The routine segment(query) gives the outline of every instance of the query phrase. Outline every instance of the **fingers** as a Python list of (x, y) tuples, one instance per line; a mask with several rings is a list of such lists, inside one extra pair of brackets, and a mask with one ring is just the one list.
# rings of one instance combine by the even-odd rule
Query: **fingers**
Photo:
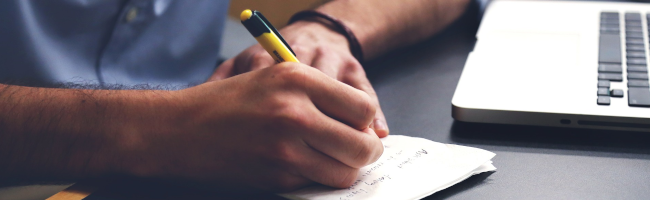
[[(306, 183), (295, 176), (302, 177), (326, 185), (339, 188), (349, 187), (357, 177), (358, 169), (377, 160), (383, 152), (383, 145), (371, 128), (367, 128), (363, 131), (356, 130), (323, 114), (311, 104), (306, 104), (298, 110), (293, 110), (299, 113), (288, 114), (283, 116), (293, 116), (292, 120), (283, 120), (282, 126), (289, 127), (291, 131), (287, 132), (299, 134), (296, 140), (284, 140), (268, 150), (276, 164), (280, 168), (287, 173), (279, 173), (279, 177), (275, 179), (280, 188), (289, 190)], [(311, 116), (307, 119), (303, 116)]]
[(347, 84), (353, 87), (361, 90), (367, 93), (371, 99), (372, 103), (376, 108), (376, 113), (371, 126), (380, 138), (386, 137), (389, 133), (389, 129), (387, 125), (385, 116), (383, 112), (379, 103), (378, 97), (360, 64), (357, 62), (348, 63), (349, 67), (343, 68), (347, 70), (341, 71), (338, 79)]
[(317, 55), (317, 51), (316, 53), (313, 49), (308, 49), (302, 46), (297, 45), (293, 45), (295, 46), (292, 46), (292, 49), (296, 56), (296, 57), (300, 62), (301, 63), (308, 65), (313, 66), (312, 63), (313, 60), (315, 55)]
[(219, 66), (217, 68), (210, 78), (208, 78), (208, 81), (214, 81), (221, 80), (240, 74), (250, 71), (265, 68), (271, 66), (275, 64), (275, 62), (271, 56), (267, 52), (262, 49), (260, 45), (256, 45), (249, 48), (241, 53), (235, 57), (227, 60)]
[(243, 62), (242, 61), (241, 66), (235, 66), (239, 68), (237, 69), (242, 69), (242, 73), (243, 73), (260, 69), (272, 66), (276, 63), (272, 56), (265, 51), (263, 49), (262, 51), (258, 51), (253, 54), (249, 56), (248, 62)]
[(276, 66), (281, 69), (283, 68), (287, 69), (288, 73), (284, 72), (285, 77), (293, 87), (298, 86), (306, 93), (319, 110), (327, 115), (344, 123), (358, 130), (362, 130), (368, 127), (374, 118), (376, 108), (372, 103), (371, 99), (366, 93), (329, 77), (316, 69), (307, 66), (302, 64), (290, 63), (282, 63)]
[(342, 188), (348, 187), (357, 179), (358, 168), (351, 167), (342, 163), (307, 146), (306, 145), (303, 151), (303, 159), (297, 160), (298, 172), (304, 177), (311, 180), (331, 187)]
[(338, 80), (339, 69), (343, 68), (345, 66), (341, 56), (335, 54), (331, 52), (323, 51), (319, 51), (319, 52), (313, 60), (311, 64), (311, 66), (317, 69), (318, 69), (330, 77), (331, 77)]
[[(377, 160), (383, 152), (383, 146), (373, 130), (368, 127), (375, 115), (374, 108), (369, 97), (366, 93), (329, 77), (316, 69), (295, 63), (282, 63), (256, 73), (264, 76), (256, 78), (263, 82), (267, 80), (273, 81), (265, 86), (269, 89), (277, 88), (282, 91), (274, 92), (274, 94), (285, 94), (281, 100), (280, 107), (275, 109), (273, 119), (277, 120), (277, 127), (289, 128), (287, 132), (299, 134), (306, 147), (309, 147), (312, 151), (281, 147), (279, 153), (280, 160), (290, 160), (289, 166), (296, 166), (300, 174), (311, 180), (334, 187), (347, 187), (356, 177), (357, 170), (362, 167)], [(301, 101), (290, 101), (297, 98)], [(297, 96), (286, 94), (298, 94)]]
[(229, 59), (225, 61), (219, 66), (217, 68), (210, 78), (209, 77), (208, 81), (216, 81), (224, 79), (230, 77), (234, 75), (234, 59)]
[(235, 57), (234, 59), (232, 76), (240, 74), (259, 69), (265, 68), (271, 66), (275, 64), (275, 62), (271, 56), (259, 45), (254, 45), (245, 50)]
[(386, 137), (389, 133), (389, 129), (387, 125), (385, 116), (380, 106), (378, 98), (361, 65), (355, 61), (343, 61), (340, 56), (335, 55), (331, 53), (323, 52), (317, 55), (312, 64), (313, 67), (318, 69), (329, 76), (367, 93), (370, 97), (373, 105), (376, 106), (376, 113), (371, 126), (380, 138)]
[(377, 160), (383, 152), (383, 147), (381, 142), (372, 129), (367, 128), (362, 131), (356, 130), (340, 122), (330, 118), (319, 112), (315, 111), (312, 115), (316, 123), (311, 124), (305, 132), (311, 133), (302, 138), (309, 146), (339, 161), (348, 166), (355, 168), (360, 168), (369, 164)]

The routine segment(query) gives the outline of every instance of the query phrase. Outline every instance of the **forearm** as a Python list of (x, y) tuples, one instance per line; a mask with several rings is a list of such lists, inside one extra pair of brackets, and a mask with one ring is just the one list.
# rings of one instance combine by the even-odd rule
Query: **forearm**
[(12, 179), (23, 180), (71, 179), (100, 176), (104, 174), (123, 171), (122, 159), (132, 148), (128, 146), (128, 141), (136, 138), (128, 138), (128, 134), (137, 135), (140, 130), (135, 124), (152, 122), (143, 122), (144, 114), (155, 114), (156, 109), (151, 108), (156, 105), (155, 100), (165, 93), (161, 91), (138, 91), (128, 90), (120, 91), (40, 88), (0, 85), (0, 180), (13, 181)]
[(452, 22), (462, 14), (470, 0), (410, 0), (388, 1), (364, 0), (335, 0), (316, 9), (331, 15), (343, 21), (346, 25), (352, 29), (361, 44), (366, 59), (371, 59), (388, 51), (388, 50), (411, 44), (423, 40), (439, 31)]

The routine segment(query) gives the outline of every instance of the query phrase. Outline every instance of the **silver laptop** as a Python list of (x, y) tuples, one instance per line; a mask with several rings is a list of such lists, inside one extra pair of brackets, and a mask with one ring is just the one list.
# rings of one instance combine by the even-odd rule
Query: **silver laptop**
[(452, 101), (452, 115), (456, 120), (470, 122), (531, 125), (640, 131), (650, 131), (650, 92), (648, 78), (648, 60), (650, 4), (642, 3), (550, 1), (494, 1), (489, 5), (477, 34), (477, 42), (466, 63)]

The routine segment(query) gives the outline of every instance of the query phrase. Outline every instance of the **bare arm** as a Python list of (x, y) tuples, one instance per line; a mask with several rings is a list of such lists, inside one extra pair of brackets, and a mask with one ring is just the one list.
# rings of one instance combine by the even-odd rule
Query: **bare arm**
[(0, 181), (11, 182), (54, 180), (70, 180), (116, 174), (194, 182), (223, 187), (252, 187), (260, 189), (287, 191), (315, 182), (335, 187), (346, 187), (352, 184), (360, 168), (375, 161), (384, 150), (375, 132), (368, 127), (375, 114), (375, 109), (366, 93), (332, 79), (312, 68), (295, 63), (284, 63), (225, 80), (210, 82), (179, 91), (129, 90), (110, 91), (106, 90), (53, 89), (0, 85)]
[(412, 44), (425, 39), (431, 36), (444, 28), (460, 16), (464, 11), (470, 0), (410, 0), (388, 1), (366, 0), (335, 0), (316, 9), (322, 12), (327, 13), (341, 20), (348, 26), (349, 26), (358, 38), (364, 52), (364, 58), (371, 59), (378, 56), (392, 49)]
[(141, 119), (157, 119), (147, 116), (157, 112), (154, 108), (169, 93), (164, 91), (125, 91), (38, 88), (4, 85), (0, 85), (0, 180), (12, 182), (22, 181), (74, 179), (84, 177), (96, 177), (108, 173), (119, 173), (125, 170), (121, 165), (125, 151), (130, 151), (125, 139), (126, 133), (136, 135), (143, 131), (132, 125), (140, 123), (142, 125), (157, 123), (153, 121), (145, 121)]

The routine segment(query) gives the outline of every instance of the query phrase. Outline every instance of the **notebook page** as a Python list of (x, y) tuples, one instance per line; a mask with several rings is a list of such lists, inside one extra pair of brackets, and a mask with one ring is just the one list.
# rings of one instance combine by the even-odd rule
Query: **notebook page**
[(365, 199), (385, 199), (389, 200), (412, 199), (420, 199), (450, 186), (478, 173), (496, 170), (489, 160), (496, 155), (491, 152), (475, 148), (434, 142), (426, 139), (399, 135), (391, 135), (381, 140), (384, 146), (384, 152), (377, 162), (360, 169), (357, 179), (351, 187), (344, 189), (339, 189), (323, 186), (313, 186), (289, 193), (279, 194), (285, 198), (294, 199), (333, 199), (342, 200)]

